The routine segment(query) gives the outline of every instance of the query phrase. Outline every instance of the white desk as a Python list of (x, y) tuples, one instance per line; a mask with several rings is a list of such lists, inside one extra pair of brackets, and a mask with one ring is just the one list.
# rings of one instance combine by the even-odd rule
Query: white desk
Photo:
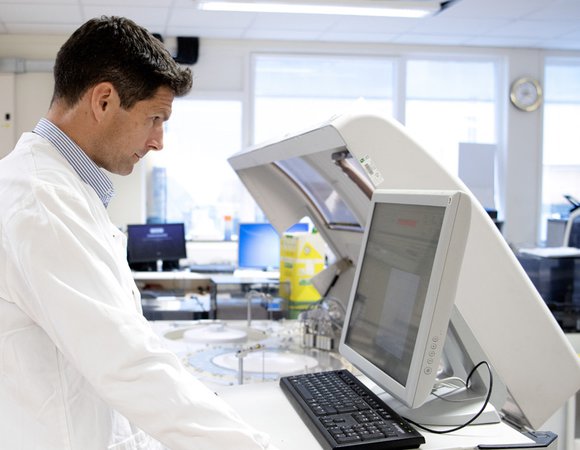
[[(279, 450), (319, 450), (323, 449), (295, 411), (276, 382), (265, 382), (226, 387), (217, 389), (218, 395), (225, 400), (237, 410), (246, 421), (258, 429), (269, 433), (273, 442)], [(421, 431), (427, 442), (421, 446), (421, 450), (471, 449), (475, 448), (480, 444), (506, 444), (531, 443), (529, 439), (505, 424), (471, 426), (450, 434), (440, 435)]]
[(146, 272), (133, 272), (133, 277), (135, 281), (188, 281), (195, 280), (193, 281), (202, 280), (204, 281), (210, 278), (207, 274), (202, 274), (194, 272), (182, 271), (169, 271), (161, 272), (150, 271)]

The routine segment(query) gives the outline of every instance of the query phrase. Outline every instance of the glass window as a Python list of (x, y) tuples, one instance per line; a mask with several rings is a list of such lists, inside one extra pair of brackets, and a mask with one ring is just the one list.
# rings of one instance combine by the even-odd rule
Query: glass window
[(281, 169), (287, 173), (292, 179), (298, 183), (300, 187), (309, 197), (327, 224), (330, 228), (339, 227), (350, 227), (359, 228), (359, 224), (352, 212), (337, 192), (334, 186), (324, 179), (318, 171), (309, 164), (308, 158), (291, 158), (278, 163)]
[[(239, 222), (265, 221), (265, 217), (228, 163), (227, 158), (242, 148), (243, 134), (253, 135), (252, 142), (261, 142), (314, 126), (348, 109), (359, 97), (389, 115), (394, 115), (398, 60), (388, 56), (255, 54), (252, 58), (250, 104), (246, 109), (242, 101), (243, 95), (219, 94), (197, 92), (188, 97), (174, 99), (172, 116), (166, 125), (165, 146), (163, 152), (152, 152), (150, 159), (153, 166), (149, 174), (147, 216), (149, 221), (184, 222), (188, 239), (223, 240), (226, 226), (235, 231)], [(457, 172), (459, 142), (496, 143), (496, 63), (492, 61), (464, 61), (410, 60), (406, 68), (406, 125), (443, 165), (453, 172)], [(354, 223), (353, 216), (340, 206), (330, 210), (326, 201), (327, 212), (333, 222), (343, 224)], [(251, 110), (253, 115), (246, 121), (242, 113)], [(242, 130), (243, 124), (249, 124), (248, 130)]]
[(149, 221), (185, 222), (187, 239), (212, 240), (223, 240), (226, 226), (236, 230), (238, 223), (231, 223), (232, 217), (237, 221), (241, 216), (256, 221), (256, 206), (226, 159), (241, 149), (242, 135), (242, 102), (238, 100), (177, 98), (174, 102), (172, 115), (166, 126), (163, 151), (151, 153), (153, 167), (149, 181), (150, 191), (147, 211)]
[(580, 60), (567, 60), (549, 59), (546, 63), (544, 80), (545, 98), (543, 117), (544, 121), (543, 138), (543, 163), (541, 237), (543, 241), (546, 237), (546, 225), (548, 219), (566, 219), (573, 204), (563, 197), (568, 194), (576, 199), (580, 198), (580, 129), (578, 125), (580, 121)]
[(346, 110), (355, 100), (362, 98), (380, 108), (388, 114), (392, 114), (393, 102), (394, 61), (386, 58), (324, 55), (272, 55), (260, 54), (254, 56), (253, 64), (254, 70), (254, 106), (254, 142), (260, 142), (304, 129), (325, 121), (333, 116)]
[(492, 61), (455, 61), (433, 60), (410, 60), (407, 64), (407, 93), (405, 122), (407, 127), (420, 143), (451, 173), (458, 174), (459, 144), (464, 143), (496, 144), (497, 140), (496, 121), (496, 63)]

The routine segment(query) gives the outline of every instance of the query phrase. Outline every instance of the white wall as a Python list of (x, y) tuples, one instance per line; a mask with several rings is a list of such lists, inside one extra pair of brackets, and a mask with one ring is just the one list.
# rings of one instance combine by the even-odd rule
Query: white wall
[(15, 76), (11, 73), (0, 73), (0, 157), (7, 153), (14, 143), (15, 129)]
[[(531, 113), (524, 113), (515, 109), (509, 102), (509, 84), (518, 77), (526, 74), (542, 81), (544, 57), (553, 54), (538, 50), (447, 47), (399, 46), (375, 44), (321, 43), (274, 41), (234, 41), (201, 39), (198, 63), (192, 67), (194, 74), (194, 90), (201, 91), (239, 92), (245, 99), (249, 99), (249, 65), (252, 52), (331, 53), (350, 54), (432, 56), (454, 54), (465, 56), (490, 56), (499, 58), (505, 62), (505, 73), (500, 74), (501, 85), (499, 95), (502, 100), (500, 119), (503, 125), (504, 135), (498, 137), (500, 189), (506, 194), (500, 207), (504, 212), (504, 233), (509, 242), (516, 246), (536, 245), (539, 227), (538, 221), (540, 206), (541, 175), (542, 109)], [(30, 129), (47, 108), (52, 90), (52, 80), (49, 73), (16, 73), (16, 108), (15, 127), (18, 133)], [(140, 168), (133, 176), (115, 181), (118, 192), (110, 211), (113, 221), (120, 226), (130, 222), (142, 221), (145, 216), (144, 168)], [(0, 35), (0, 58), (19, 58), (31, 60), (53, 60), (65, 36), (34, 36)], [(244, 144), (249, 144), (247, 129)], [(571, 54), (580, 58), (580, 53), (576, 52)]]
[(543, 52), (533, 50), (509, 51), (507, 70), (507, 75), (504, 98), (507, 108), (507, 112), (504, 117), (506, 134), (503, 139), (506, 151), (503, 152), (504, 164), (503, 168), (505, 200), (505, 223), (503, 232), (509, 242), (517, 246), (535, 246), (539, 233), (539, 221), (541, 206), (542, 137), (542, 108), (532, 112), (523, 112), (518, 110), (509, 103), (509, 84), (521, 76), (531, 76), (539, 80), (543, 80)]
[(16, 139), (24, 132), (32, 130), (38, 121), (38, 119), (46, 114), (52, 96), (53, 86), (53, 77), (51, 72), (33, 72), (16, 74)]

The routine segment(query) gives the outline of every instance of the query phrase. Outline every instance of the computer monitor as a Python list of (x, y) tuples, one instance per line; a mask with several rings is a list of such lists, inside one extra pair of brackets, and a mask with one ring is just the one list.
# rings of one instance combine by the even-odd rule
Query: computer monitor
[(174, 270), (179, 268), (179, 259), (186, 257), (186, 247), (184, 223), (162, 223), (160, 224), (134, 224), (128, 225), (127, 232), (127, 258), (131, 269), (139, 271)]
[(436, 380), (455, 300), (457, 282), (469, 230), (471, 207), (470, 196), (459, 191), (396, 191), (376, 190), (372, 197), (369, 217), (364, 235), (339, 347), (340, 353), (362, 372), (409, 410), (423, 405), (431, 393)]
[[(238, 267), (244, 269), (256, 269), (265, 270), (278, 269), (280, 262), (280, 237), (274, 227), (268, 223), (240, 223), (239, 228), (238, 255)], [(306, 232), (310, 229), (308, 223), (301, 222), (294, 225), (287, 230), (287, 232)]]

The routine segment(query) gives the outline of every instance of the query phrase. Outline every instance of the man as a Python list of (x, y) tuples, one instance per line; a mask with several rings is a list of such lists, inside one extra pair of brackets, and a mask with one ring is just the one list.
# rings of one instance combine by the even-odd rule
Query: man
[(110, 223), (106, 210), (113, 188), (103, 169), (126, 176), (150, 150), (161, 150), (163, 143), (163, 122), (170, 117), (173, 98), (188, 93), (192, 83), (191, 71), (179, 67), (155, 37), (125, 18), (104, 17), (88, 21), (69, 38), (57, 55), (54, 70), (55, 88), (49, 111), (32, 132), (23, 134), (13, 151), (0, 162), (0, 448), (9, 450), (144, 449), (162, 444), (171, 449), (266, 449), (267, 438), (244, 423), (224, 402), (184, 370), (178, 358), (165, 350), (141, 314), (140, 297), (126, 261), (124, 236)]

